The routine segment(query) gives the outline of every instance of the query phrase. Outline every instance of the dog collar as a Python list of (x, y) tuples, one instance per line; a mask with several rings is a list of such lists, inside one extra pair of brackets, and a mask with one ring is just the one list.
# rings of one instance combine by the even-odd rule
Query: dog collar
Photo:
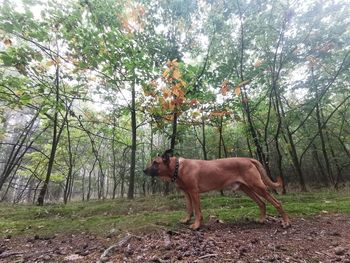
[(171, 179), (171, 182), (176, 182), (176, 181), (178, 177), (179, 163), (179, 161), (176, 157), (176, 162), (175, 169), (174, 173)]

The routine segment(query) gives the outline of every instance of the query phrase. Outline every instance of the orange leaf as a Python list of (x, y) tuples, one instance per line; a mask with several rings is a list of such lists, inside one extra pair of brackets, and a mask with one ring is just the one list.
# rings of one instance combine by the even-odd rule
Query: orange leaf
[(234, 91), (237, 96), (239, 96), (241, 92), (241, 90), (240, 86), (237, 86)]
[(181, 74), (179, 70), (177, 69), (175, 69), (172, 75), (173, 78), (177, 80), (180, 80), (181, 76)]
[(166, 98), (170, 97), (171, 93), (171, 91), (169, 89), (165, 88), (164, 90), (163, 88), (163, 94), (164, 98)]
[(178, 67), (179, 62), (178, 64), (177, 59), (175, 59), (171, 61), (172, 66)]
[(173, 101), (171, 101), (168, 106), (168, 107), (170, 110), (174, 110), (175, 106), (175, 102)]
[(162, 76), (165, 78), (167, 78), (169, 75), (169, 69), (167, 69), (163, 72)]

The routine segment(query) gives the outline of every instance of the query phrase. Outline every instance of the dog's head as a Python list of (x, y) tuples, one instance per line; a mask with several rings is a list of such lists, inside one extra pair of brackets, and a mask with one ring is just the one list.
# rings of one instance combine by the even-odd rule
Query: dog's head
[(161, 156), (159, 155), (153, 159), (151, 163), (144, 171), (145, 174), (153, 177), (158, 176), (162, 177), (164, 176), (168, 176), (169, 172), (169, 170), (170, 158), (173, 156), (172, 149), (168, 149), (170, 150), (166, 150)]

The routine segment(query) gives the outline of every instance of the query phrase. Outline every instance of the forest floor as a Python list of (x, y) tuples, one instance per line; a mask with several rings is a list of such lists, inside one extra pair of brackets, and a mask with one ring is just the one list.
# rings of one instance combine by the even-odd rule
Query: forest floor
[(182, 203), (184, 199), (178, 196), (149, 198), (138, 198), (133, 201), (112, 200), (87, 203), (79, 202), (65, 206), (59, 205), (48, 205), (43, 208), (22, 205), (14, 206), (4, 205), (0, 206), (0, 262), (308, 262), (350, 262), (350, 203), (348, 191), (337, 193), (332, 192), (312, 193), (296, 193), (278, 197), (283, 203), (286, 211), (291, 215), (292, 227), (284, 230), (280, 225), (280, 219), (271, 207), (268, 207), (268, 220), (264, 225), (254, 222), (259, 210), (247, 197), (234, 195), (228, 196), (206, 195), (202, 197), (203, 210), (205, 217), (204, 223), (199, 231), (189, 231), (188, 226), (177, 223), (178, 219), (184, 215)]

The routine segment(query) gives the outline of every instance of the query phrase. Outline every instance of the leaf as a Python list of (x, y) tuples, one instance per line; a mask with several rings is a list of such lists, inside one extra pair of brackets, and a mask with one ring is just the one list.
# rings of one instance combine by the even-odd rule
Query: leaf
[(175, 69), (172, 75), (174, 79), (179, 80), (180, 80), (181, 76), (181, 74), (179, 70), (177, 69)]
[(162, 76), (165, 78), (167, 78), (169, 75), (169, 69), (167, 69), (163, 72)]
[(163, 97), (166, 98), (170, 97), (171, 95), (171, 90), (170, 90), (166, 88), (164, 89), (163, 90)]
[(260, 59), (257, 59), (254, 64), (254, 67), (258, 68), (259, 67), (264, 63), (264, 61)]
[(192, 117), (195, 118), (201, 115), (200, 114), (198, 111), (194, 111), (193, 113), (192, 111)]
[(46, 64), (47, 67), (49, 67), (55, 64), (55, 61), (53, 60), (49, 60)]
[(213, 117), (219, 117), (224, 116), (229, 114), (229, 112), (225, 111), (214, 111), (210, 113), (210, 116)]
[(178, 64), (177, 59), (175, 59), (171, 61), (171, 65), (175, 67), (178, 67), (179, 63)]
[(31, 99), (30, 95), (26, 94), (22, 96), (21, 95), (20, 100), (23, 105), (27, 105), (30, 101)]
[(172, 101), (168, 104), (168, 108), (171, 110), (174, 110), (175, 106), (176, 105), (174, 101)]
[(226, 96), (228, 91), (229, 91), (229, 82), (230, 81), (226, 80), (222, 83), (220, 91), (223, 96)]
[(239, 96), (241, 92), (241, 87), (239, 86), (237, 86), (234, 91), (237, 96)]
[(8, 39), (6, 39), (2, 42), (4, 43), (6, 47), (8, 47), (12, 46), (12, 41), (11, 40), (7, 38)]

